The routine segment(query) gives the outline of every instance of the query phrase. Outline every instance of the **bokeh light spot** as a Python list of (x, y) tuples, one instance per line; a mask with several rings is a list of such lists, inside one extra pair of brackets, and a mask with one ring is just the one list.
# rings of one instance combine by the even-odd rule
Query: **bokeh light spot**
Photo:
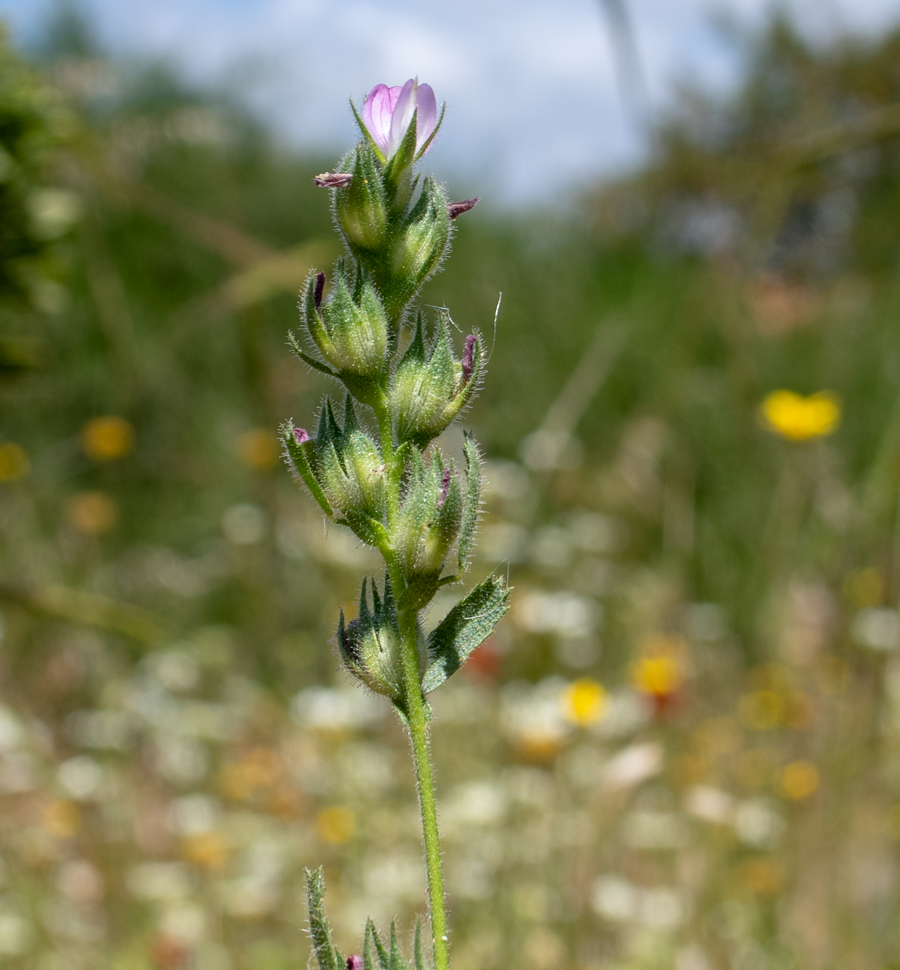
[(83, 449), (92, 460), (104, 462), (116, 460), (130, 454), (134, 447), (135, 435), (133, 427), (126, 419), (116, 416), (98, 416), (85, 423), (81, 431), (81, 441)]

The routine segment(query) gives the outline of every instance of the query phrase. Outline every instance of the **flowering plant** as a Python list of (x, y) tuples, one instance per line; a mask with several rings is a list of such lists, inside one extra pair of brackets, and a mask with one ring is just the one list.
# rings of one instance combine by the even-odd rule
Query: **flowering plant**
[[(431, 322), (413, 303), (448, 252), (453, 220), (478, 200), (449, 203), (434, 178), (414, 175), (414, 165), (428, 149), (440, 125), (433, 89), (412, 79), (399, 87), (375, 86), (356, 117), (363, 137), (344, 159), (339, 172), (319, 175), (315, 183), (332, 190), (335, 220), (347, 251), (335, 267), (329, 292), (325, 273), (311, 273), (299, 305), (308, 338), (307, 349), (291, 334), (292, 349), (305, 363), (341, 383), (346, 393), (341, 410), (328, 397), (322, 403), (315, 435), (288, 422), (281, 429), (286, 459), (329, 519), (352, 530), (361, 541), (378, 549), (386, 563), (383, 579), (363, 580), (358, 615), (349, 621), (340, 614), (336, 638), (344, 666), (367, 688), (390, 699), (409, 732), (418, 786), (425, 852), (435, 970), (448, 970), (448, 941), (434, 790), (428, 743), (429, 705), (425, 697), (454, 673), (489, 634), (507, 609), (508, 589), (502, 579), (493, 576), (474, 587), (427, 637), (419, 618), (440, 587), (457, 582), (469, 563), (478, 518), (482, 478), (480, 451), (471, 435), (465, 434), (463, 469), (432, 444), (470, 403), (486, 368), (483, 340), (476, 331), (467, 336), (457, 358), (447, 311)], [(333, 944), (323, 907), (324, 881), (320, 870), (308, 874), (311, 935), (320, 970), (340, 970), (341, 959)], [(362, 957), (347, 958), (348, 969), (405, 970), (393, 929), (390, 950), (385, 949), (371, 920), (366, 928)], [(426, 968), (418, 929), (415, 948), (416, 970)]]

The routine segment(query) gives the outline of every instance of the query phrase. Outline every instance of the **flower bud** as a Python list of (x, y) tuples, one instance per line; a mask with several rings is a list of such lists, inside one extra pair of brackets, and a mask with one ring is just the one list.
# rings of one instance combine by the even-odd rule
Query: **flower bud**
[(345, 166), (349, 171), (351, 178), (347, 186), (334, 194), (334, 211), (339, 226), (352, 252), (362, 260), (366, 254), (377, 253), (383, 248), (387, 219), (387, 208), (382, 178), (373, 148), (369, 144), (361, 143), (350, 153)]
[[(379, 595), (376, 583), (372, 582), (373, 609), (369, 610), (366, 580), (362, 585), (358, 618), (345, 625), (343, 611), (340, 616), (337, 640), (342, 659), (349, 671), (372, 690), (389, 698), (403, 711), (405, 693), (402, 667), (401, 642), (390, 579), (385, 577), (383, 600)], [(420, 672), (424, 671), (427, 655), (424, 633), (418, 629)]]
[(437, 581), (451, 548), (459, 536), (465, 505), (460, 479), (452, 463), (445, 468), (439, 453), (433, 456), (430, 466), (426, 468), (418, 452), (414, 452), (410, 480), (392, 538), (392, 544), (408, 583), (412, 583), (419, 579), (430, 577)]
[(437, 269), (447, 250), (450, 238), (450, 223), (445, 196), (432, 177), (424, 179), (421, 194), (397, 231), (392, 247), (388, 269), (379, 280), (388, 315), (392, 317), (401, 312), (422, 285)]
[(339, 264), (331, 298), (323, 304), (322, 299), (325, 277), (322, 273), (310, 277), (307, 284), (304, 314), (309, 333), (324, 358), (341, 373), (374, 379), (381, 375), (386, 365), (389, 342), (388, 323), (379, 297), (371, 283), (367, 280), (356, 286), (357, 291), (352, 297), (347, 285), (343, 269)]
[(420, 314), (414, 338), (397, 367), (389, 394), (389, 406), (397, 422), (399, 440), (408, 440), (421, 447), (442, 432), (461, 411), (471, 398), (483, 367), (483, 355), (478, 338), (474, 335), (467, 338), (462, 362), (457, 361), (453, 354), (448, 322), (444, 319), (430, 352), (425, 346), (423, 321)]
[(287, 426), (281, 430), (286, 443), (289, 463), (296, 469), (328, 515), (339, 512), (362, 540), (374, 545), (379, 544), (383, 530), (381, 523), (385, 510), (384, 464), (378, 446), (366, 432), (360, 428), (351, 400), (348, 395), (344, 411), (344, 426), (342, 430), (335, 418), (330, 400), (325, 399), (316, 435), (313, 440), (305, 430)]

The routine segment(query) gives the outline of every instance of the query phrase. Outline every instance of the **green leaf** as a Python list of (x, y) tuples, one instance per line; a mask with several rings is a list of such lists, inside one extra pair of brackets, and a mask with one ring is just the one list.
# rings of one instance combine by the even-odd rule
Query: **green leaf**
[(341, 956), (333, 944), (330, 929), (324, 909), (324, 898), (325, 888), (323, 870), (321, 866), (315, 870), (304, 869), (307, 880), (309, 920), (310, 933), (319, 970), (345, 970)]
[(502, 578), (491, 576), (470, 591), (468, 595), (453, 608), (428, 638), (428, 650), (429, 662), (422, 684), (423, 692), (427, 693), (434, 690), (458, 670), (474, 650), (485, 640), (508, 609), (509, 589)]
[(467, 568), (473, 544), (479, 514), (482, 483), (481, 460), (478, 447), (473, 436), (466, 431), (464, 438), (464, 451), (467, 467), (467, 481), (465, 501), (458, 543), (458, 561), (460, 573)]

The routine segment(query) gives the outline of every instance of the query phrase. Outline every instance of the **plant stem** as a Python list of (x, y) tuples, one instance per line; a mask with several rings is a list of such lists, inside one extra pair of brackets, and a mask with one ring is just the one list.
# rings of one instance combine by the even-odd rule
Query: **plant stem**
[(436, 810), (433, 775), (429, 749), (425, 708), (419, 677), (416, 610), (409, 610), (399, 613), (399, 622), (403, 656), (403, 669), (407, 707), (408, 724), (416, 775), (427, 872), (435, 970), (449, 970), (448, 940), (439, 835)]
[[(425, 703), (421, 688), (419, 667), (417, 609), (398, 610), (398, 624), (401, 642), (401, 659), (408, 726), (415, 770), (425, 853), (432, 935), (434, 970), (449, 970), (448, 939), (440, 845), (432, 767), (430, 757)], [(394, 431), (390, 415), (385, 406), (374, 408), (379, 428), (383, 457), (389, 470), (386, 485), (388, 522), (391, 526), (399, 513), (401, 468), (393, 445)], [(406, 585), (402, 569), (394, 554), (385, 555), (386, 564), (398, 603)]]

